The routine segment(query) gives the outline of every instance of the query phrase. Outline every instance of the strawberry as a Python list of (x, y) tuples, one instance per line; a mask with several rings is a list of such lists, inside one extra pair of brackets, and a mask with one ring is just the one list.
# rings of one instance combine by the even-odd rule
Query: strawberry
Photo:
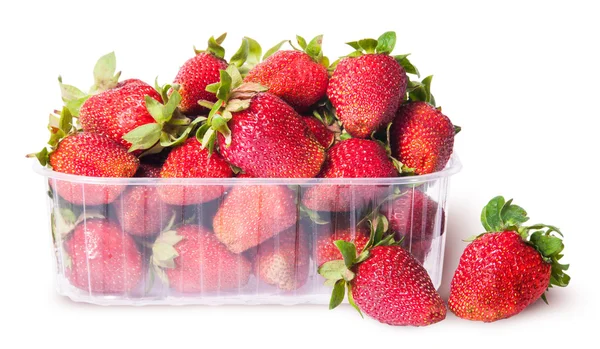
[(307, 43), (302, 37), (297, 36), (299, 44), (303, 51), (297, 50), (286, 50), (269, 53), (279, 48), (281, 43), (275, 47), (266, 54), (263, 61), (250, 70), (243, 81), (256, 83), (269, 88), (269, 92), (279, 97), (299, 111), (303, 111), (324, 97), (327, 90), (328, 81), (327, 60), (323, 55), (321, 48), (322, 40), (322, 34)]
[(525, 210), (500, 196), (492, 199), (484, 208), (481, 215), (482, 223), (487, 232), (478, 236), (466, 247), (452, 280), (448, 304), (450, 310), (460, 317), (471, 320), (490, 322), (510, 317), (519, 313), (541, 297), (546, 302), (544, 293), (549, 287), (556, 286), (564, 287), (568, 285), (570, 278), (565, 272), (569, 267), (559, 263), (564, 245), (560, 237), (552, 233), (562, 235), (556, 227), (540, 224), (529, 226), (522, 225), (529, 219)]
[[(54, 129), (50, 144), (53, 148), (49, 153), (45, 148), (37, 155), (43, 165), (49, 164), (54, 171), (64, 173), (82, 176), (99, 177), (133, 177), (139, 165), (139, 160), (129, 153), (123, 147), (104, 136), (85, 132), (73, 133), (58, 129)], [(83, 184), (69, 181), (51, 180), (50, 184), (62, 198), (74, 204), (97, 205), (110, 203), (115, 200), (124, 189), (122, 185)], [(65, 107), (62, 114), (69, 113)], [(64, 139), (57, 139), (63, 135)], [(71, 125), (65, 127), (70, 129)]]
[[(228, 178), (233, 176), (233, 172), (226, 161), (217, 153), (210, 154), (208, 149), (202, 148), (201, 143), (193, 137), (186, 140), (183, 144), (176, 147), (170, 152), (162, 168), (160, 175), (163, 178)], [(159, 191), (161, 197), (164, 202), (174, 205), (189, 205), (207, 202), (215, 199), (221, 196), (226, 188), (216, 185), (209, 185), (205, 186), (197, 185), (169, 185), (167, 186), (160, 186)]]
[(198, 104), (198, 100), (207, 100), (213, 102), (217, 100), (214, 94), (206, 91), (206, 87), (211, 84), (218, 82), (220, 78), (220, 70), (226, 69), (228, 65), (224, 58), (225, 51), (220, 45), (225, 38), (225, 34), (216, 39), (210, 38), (207, 51), (196, 51), (196, 56), (186, 61), (177, 74), (174, 80), (174, 84), (180, 85), (179, 92), (182, 98), (180, 108), (183, 113), (190, 115), (197, 115), (208, 110)]
[(162, 167), (163, 166), (158, 166), (153, 164), (147, 163), (140, 163), (138, 170), (135, 175), (134, 177), (147, 178), (159, 178)]
[(342, 259), (342, 256), (339, 250), (335, 245), (335, 241), (341, 240), (353, 243), (358, 250), (362, 250), (369, 241), (368, 235), (366, 229), (359, 229), (355, 232), (349, 228), (337, 229), (332, 232), (322, 233), (318, 234), (316, 242), (316, 262), (319, 266), (329, 261)]
[(68, 256), (66, 263), (65, 275), (71, 284), (87, 292), (103, 294), (128, 293), (138, 286), (143, 276), (143, 268), (142, 257), (131, 237), (123, 232), (117, 224), (103, 219), (88, 219), (75, 227), (72, 233), (64, 243), (65, 252)]
[(161, 200), (157, 186), (145, 185), (130, 185), (120, 198), (116, 200), (113, 204), (115, 214), (122, 226), (123, 230), (130, 234), (138, 236), (150, 236), (158, 234), (161, 230), (168, 222), (173, 215), (172, 210), (165, 204)]
[(216, 237), (234, 253), (240, 253), (261, 243), (296, 224), (298, 214), (295, 202), (295, 193), (284, 186), (267, 185), (263, 186), (255, 185), (246, 185), (244, 186), (234, 186), (221, 204), (213, 220), (213, 226)]
[(405, 167), (411, 168), (417, 175), (426, 174), (442, 170), (449, 160), (453, 150), (454, 136), (460, 129), (454, 127), (449, 118), (444, 115), (441, 111), (425, 101), (405, 102), (398, 110), (396, 118), (390, 129), (390, 145), (393, 156), (399, 160)]
[(226, 247), (219, 242), (211, 232), (201, 226), (193, 225), (186, 225), (161, 233), (153, 245), (151, 262), (153, 272), (172, 289), (184, 293), (194, 293), (217, 292), (241, 288), (248, 282), (251, 270), (251, 264), (244, 256), (231, 253)]
[(366, 138), (392, 121), (399, 106), (405, 96), (407, 85), (407, 79), (406, 72), (416, 73), (416, 69), (408, 62), (405, 55), (394, 57), (389, 55), (395, 46), (396, 36), (395, 32), (386, 32), (378, 40), (366, 39), (349, 43), (356, 51), (347, 57), (341, 59), (336, 65), (327, 90), (327, 95), (335, 109), (336, 114), (347, 132), (354, 137)]
[[(385, 150), (377, 141), (352, 138), (339, 142), (328, 150), (325, 163), (318, 177), (325, 178), (377, 178), (398, 176), (398, 171), (393, 162), (388, 156)], [(361, 207), (370, 201), (375, 200), (387, 191), (387, 187), (379, 187), (367, 185), (351, 186), (343, 185), (336, 185), (334, 186), (321, 186), (309, 188), (304, 195), (302, 202), (308, 209), (319, 211), (329, 211), (342, 212)]]
[(396, 326), (400, 325), (423, 326), (432, 324), (444, 320), (446, 313), (446, 308), (440, 296), (436, 291), (426, 271), (418, 261), (407, 251), (401, 247), (394, 241), (393, 234), (385, 236), (385, 218), (380, 218), (376, 227), (372, 228), (370, 239), (364, 249), (358, 250), (353, 243), (341, 240), (334, 242), (343, 256), (343, 260), (335, 260), (327, 262), (319, 267), (319, 273), (327, 279), (327, 284), (334, 285), (330, 306), (331, 310), (343, 301), (346, 288), (348, 288), (348, 300), (356, 309), (381, 322)]
[[(400, 194), (396, 199), (389, 202), (384, 203), (381, 208), (381, 212), (388, 219), (391, 229), (395, 234), (396, 240), (402, 240), (402, 246), (410, 251), (419, 262), (423, 263), (426, 255), (429, 251), (434, 238), (437, 237), (438, 232), (444, 233), (445, 215), (443, 208), (439, 208), (439, 215), (438, 212), (438, 204), (426, 194), (419, 190), (413, 189)], [(435, 229), (438, 218), (440, 226), (439, 230)]]
[(224, 78), (218, 85), (208, 87), (212, 91), (216, 91), (219, 99), (215, 104), (203, 102), (206, 106), (213, 106), (207, 122), (198, 129), (196, 137), (203, 140), (202, 144), (212, 150), (217, 139), (219, 153), (231, 164), (237, 167), (250, 176), (260, 178), (300, 178), (316, 176), (320, 170), (325, 157), (324, 149), (316, 140), (298, 113), (278, 97), (270, 93), (260, 92), (265, 89), (253, 83), (242, 84), (241, 75), (235, 66), (230, 66), (226, 71), (222, 71)]
[(305, 231), (299, 227), (293, 227), (268, 240), (258, 246), (258, 252), (255, 258), (254, 267), (255, 274), (264, 282), (286, 291), (292, 291), (304, 285), (308, 277), (309, 265), (308, 237)]
[(314, 136), (315, 138), (323, 148), (327, 149), (334, 143), (335, 139), (335, 134), (330, 130), (327, 127), (323, 122), (312, 116), (306, 116), (302, 118), (302, 119)]

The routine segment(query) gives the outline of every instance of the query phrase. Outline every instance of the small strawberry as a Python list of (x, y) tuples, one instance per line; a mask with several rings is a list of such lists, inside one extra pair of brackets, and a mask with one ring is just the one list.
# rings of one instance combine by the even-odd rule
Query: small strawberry
[(113, 204), (115, 214), (125, 232), (138, 236), (152, 236), (158, 234), (161, 230), (169, 221), (173, 215), (173, 210), (161, 200), (157, 187), (150, 185), (131, 185), (125, 191), (120, 198), (116, 200)]
[(203, 145), (213, 149), (213, 144), (217, 138), (219, 152), (228, 162), (255, 178), (304, 178), (316, 176), (320, 170), (325, 157), (324, 149), (316, 140), (298, 113), (278, 97), (270, 93), (260, 92), (265, 89), (253, 83), (242, 84), (240, 72), (234, 66), (230, 66), (226, 71), (222, 71), (224, 77), (220, 83), (207, 89), (216, 92), (219, 99), (214, 105), (203, 101), (205, 106), (213, 106), (207, 122), (198, 129), (197, 137), (202, 140)]
[(244, 256), (231, 253), (226, 247), (219, 242), (211, 232), (201, 226), (193, 225), (184, 225), (175, 230), (171, 230), (161, 233), (154, 243), (152, 250), (153, 254), (151, 259), (152, 269), (157, 276), (172, 289), (184, 293), (193, 293), (218, 292), (241, 288), (248, 283), (252, 265)]
[(67, 256), (65, 274), (71, 284), (87, 292), (103, 294), (128, 293), (140, 284), (143, 274), (143, 268), (142, 257), (133, 239), (128, 235), (116, 224), (104, 219), (88, 219), (75, 227), (72, 233), (64, 243), (65, 252)]
[(285, 186), (267, 185), (248, 185), (244, 186), (234, 186), (221, 204), (213, 220), (214, 235), (234, 253), (240, 253), (261, 243), (296, 224), (298, 212), (295, 202), (295, 193)]
[(406, 73), (417, 73), (416, 69), (408, 62), (405, 55), (394, 57), (389, 55), (395, 46), (396, 36), (395, 32), (385, 32), (378, 40), (366, 39), (349, 43), (356, 51), (338, 62), (329, 83), (327, 95), (346, 131), (354, 137), (366, 138), (392, 121), (399, 106), (405, 96), (407, 85), (407, 78)]
[(220, 70), (226, 69), (228, 64), (224, 59), (225, 51), (220, 45), (224, 40), (226, 35), (224, 34), (216, 39), (212, 36), (209, 40), (207, 51), (196, 51), (196, 56), (186, 61), (177, 74), (173, 83), (180, 86), (179, 92), (182, 98), (180, 108), (183, 113), (190, 115), (196, 115), (209, 111), (198, 104), (198, 100), (207, 100), (213, 102), (217, 100), (214, 94), (206, 91), (207, 86), (220, 81)]
[(436, 291), (425, 269), (404, 249), (394, 241), (393, 235), (384, 236), (385, 218), (379, 218), (377, 227), (373, 227), (369, 241), (361, 252), (354, 244), (343, 240), (339, 240), (335, 242), (344, 259), (326, 262), (319, 267), (319, 273), (327, 279), (326, 283), (334, 286), (330, 304), (330, 310), (334, 308), (343, 301), (346, 288), (348, 288), (348, 300), (356, 309), (381, 322), (393, 325), (425, 326), (444, 320), (446, 313), (446, 308), (440, 296)]
[[(438, 237), (435, 231), (444, 232), (445, 214), (443, 209), (439, 207), (437, 203), (426, 194), (419, 190), (413, 189), (403, 192), (394, 200), (382, 204), (381, 208), (381, 212), (388, 219), (391, 231), (393, 231), (397, 240), (402, 240), (402, 246), (411, 252), (419, 262), (423, 263), (426, 255), (429, 251), (434, 238)], [(434, 229), (439, 219), (439, 230)]]
[(317, 141), (323, 146), (323, 148), (327, 149), (334, 143), (335, 139), (335, 133), (330, 130), (323, 122), (312, 116), (306, 116), (301, 118), (308, 127), (314, 136)]
[(491, 200), (483, 209), (481, 219), (486, 232), (476, 237), (465, 249), (451, 283), (450, 296), (448, 303), (449, 309), (459, 317), (471, 320), (490, 322), (510, 317), (517, 314), (541, 297), (546, 302), (544, 291), (553, 286), (566, 287), (571, 279), (565, 272), (569, 265), (559, 264), (564, 246), (562, 240), (552, 233), (562, 235), (556, 227), (539, 224), (528, 226), (522, 225), (529, 219), (526, 212), (521, 207), (512, 204), (512, 200), (505, 202), (504, 197), (498, 196)]
[[(319, 175), (322, 178), (378, 178), (398, 176), (398, 171), (393, 162), (388, 156), (385, 149), (377, 141), (351, 138), (336, 144), (327, 151), (327, 158)], [(305, 206), (312, 210), (342, 212), (361, 207), (369, 202), (377, 199), (388, 190), (387, 186), (381, 187), (366, 185), (351, 186), (343, 185), (321, 186), (309, 188), (305, 194), (302, 201)]]
[(342, 240), (348, 242), (354, 243), (357, 249), (361, 250), (365, 247), (369, 240), (368, 234), (366, 229), (362, 228), (354, 232), (353, 229), (346, 228), (344, 229), (336, 229), (332, 232), (328, 231), (325, 233), (320, 232), (317, 237), (316, 244), (316, 261), (319, 266), (329, 261), (342, 259), (342, 255), (335, 244), (335, 241)]
[(322, 35), (318, 35), (308, 43), (301, 37), (297, 35), (298, 43), (303, 51), (297, 50), (285, 50), (276, 52), (284, 41), (272, 49), (263, 57), (264, 61), (256, 65), (247, 75), (243, 81), (256, 83), (269, 88), (269, 92), (279, 97), (299, 111), (304, 111), (324, 97), (327, 90), (328, 80), (327, 66), (329, 61), (323, 56), (321, 47), (322, 41)]
[(259, 245), (257, 249), (257, 254), (254, 260), (254, 268), (255, 274), (264, 282), (268, 284), (273, 285), (282, 290), (291, 291), (299, 288), (304, 285), (308, 277), (309, 269), (309, 262), (308, 237), (302, 228), (293, 227), (285, 231)]
[[(210, 154), (208, 149), (203, 148), (196, 138), (189, 138), (183, 144), (176, 147), (171, 151), (161, 170), (160, 176), (163, 178), (228, 178), (233, 176), (233, 172), (227, 162), (217, 153)], [(189, 205), (207, 202), (215, 199), (221, 196), (226, 188), (216, 185), (166, 185), (159, 187), (159, 192), (161, 197), (164, 202), (174, 205)]]
[(433, 98), (429, 91), (431, 76), (424, 79), (419, 88), (411, 92), (410, 101), (401, 105), (390, 130), (390, 144), (392, 155), (400, 161), (406, 168), (410, 168), (415, 174), (422, 175), (442, 170), (450, 159), (453, 149), (455, 134), (460, 131), (460, 127), (456, 127), (451, 123), (450, 119), (441, 112), (441, 108), (435, 108)]

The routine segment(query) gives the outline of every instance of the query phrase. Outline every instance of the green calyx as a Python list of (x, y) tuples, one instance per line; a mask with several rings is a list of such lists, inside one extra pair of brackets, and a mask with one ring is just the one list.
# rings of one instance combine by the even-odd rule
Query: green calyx
[(421, 81), (409, 81), (407, 84), (407, 101), (422, 101), (426, 102), (435, 107), (436, 107), (435, 99), (431, 92), (431, 84), (433, 76), (431, 75), (425, 78)]
[(69, 135), (76, 133), (78, 130), (74, 123), (73, 116), (70, 110), (67, 106), (64, 106), (60, 112), (56, 111), (54, 114), (50, 114), (49, 119), (48, 129), (50, 132), (50, 137), (46, 146), (36, 153), (29, 154), (26, 156), (30, 158), (34, 157), (38, 159), (39, 163), (43, 166), (48, 165), (50, 155), (56, 148), (61, 140)]
[(225, 49), (221, 45), (224, 41), (228, 33), (224, 33), (216, 38), (213, 36), (209, 37), (207, 49), (203, 50), (198, 50), (194, 45), (194, 50), (195, 54), (205, 53), (209, 53), (219, 58), (224, 59), (225, 55)]
[(550, 282), (548, 287), (556, 286), (563, 287), (568, 285), (570, 278), (565, 272), (569, 268), (569, 264), (562, 264), (558, 262), (563, 256), (562, 252), (564, 248), (562, 237), (563, 235), (558, 228), (550, 225), (540, 224), (536, 224), (528, 226), (524, 225), (529, 219), (525, 210), (519, 206), (512, 204), (512, 199), (507, 201), (501, 196), (497, 196), (491, 200), (483, 209), (481, 215), (481, 221), (487, 233), (492, 232), (514, 231), (518, 233), (524, 241), (536, 249), (540, 254), (546, 263), (550, 263), (552, 267)]
[(148, 286), (149, 289), (154, 282), (154, 276), (157, 276), (164, 284), (169, 285), (169, 280), (165, 272), (165, 269), (172, 269), (176, 267), (175, 260), (179, 255), (174, 246), (184, 239), (184, 236), (177, 235), (177, 231), (174, 228), (175, 219), (176, 215), (174, 214), (165, 228), (150, 247), (152, 251), (152, 256), (150, 260), (150, 271), (151, 275)]
[(150, 123), (139, 126), (123, 136), (123, 139), (132, 144), (128, 151), (145, 150), (144, 155), (160, 152), (163, 148), (179, 145), (185, 141), (195, 126), (206, 118), (198, 117), (192, 121), (181, 113), (178, 107), (182, 99), (180, 93), (178, 92), (179, 86), (167, 84), (160, 87), (155, 80), (155, 88), (160, 94), (164, 103), (161, 103), (155, 99), (147, 95), (145, 98), (146, 108), (155, 121), (154, 123)]
[(378, 214), (370, 221), (371, 231), (369, 241), (361, 251), (358, 251), (354, 243), (343, 240), (337, 240), (334, 243), (339, 250), (342, 256), (342, 260), (335, 260), (324, 263), (318, 269), (318, 273), (326, 279), (325, 284), (333, 287), (332, 295), (330, 300), (329, 309), (333, 309), (343, 302), (347, 289), (348, 300), (351, 305), (362, 315), (361, 311), (354, 302), (351, 283), (355, 276), (355, 267), (369, 258), (371, 249), (378, 246), (399, 246), (400, 242), (395, 241), (394, 234), (386, 234), (388, 230), (389, 224), (385, 216)]
[(352, 47), (355, 51), (348, 56), (352, 57), (359, 56), (363, 54), (372, 54), (376, 53), (383, 54), (390, 54), (393, 50), (395, 46), (396, 42), (396, 33), (392, 31), (389, 31), (382, 34), (377, 40), (369, 38), (362, 39), (357, 41), (349, 42), (346, 44)]
[(322, 47), (323, 35), (318, 35), (308, 42), (300, 35), (296, 35), (296, 41), (299, 48), (294, 45), (290, 40), (283, 40), (278, 43), (264, 53), (263, 60), (265, 60), (279, 50), (285, 43), (289, 43), (294, 50), (301, 51), (305, 53), (311, 57), (315, 62), (321, 64), (326, 67), (330, 66), (329, 65), (329, 59), (323, 55)]
[(206, 87), (207, 91), (215, 94), (218, 100), (214, 103), (209, 101), (203, 100), (197, 102), (210, 110), (206, 122), (199, 127), (196, 132), (196, 136), (203, 148), (208, 148), (212, 154), (217, 135), (219, 132), (224, 136), (226, 145), (231, 144), (231, 131), (228, 126), (228, 122), (232, 119), (233, 113), (243, 111), (249, 107), (251, 98), (260, 92), (264, 92), (268, 89), (256, 83), (244, 83), (241, 73), (236, 65), (230, 64), (227, 69), (220, 71), (220, 81)]

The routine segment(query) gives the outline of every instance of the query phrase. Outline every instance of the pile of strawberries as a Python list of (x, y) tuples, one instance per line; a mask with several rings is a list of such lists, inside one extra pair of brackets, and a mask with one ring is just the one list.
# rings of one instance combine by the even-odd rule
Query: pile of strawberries
[[(119, 81), (114, 53), (100, 58), (94, 69), (94, 84), (88, 94), (59, 80), (64, 107), (50, 117), (50, 145), (34, 155), (55, 172), (92, 177), (225, 178), (375, 178), (424, 175), (444, 169), (452, 154), (455, 134), (460, 130), (437, 107), (430, 91), (431, 75), (419, 82), (408, 77), (420, 75), (405, 55), (391, 56), (396, 40), (395, 32), (386, 32), (377, 39), (365, 39), (348, 43), (354, 51), (331, 64), (321, 51), (322, 35), (308, 41), (298, 35), (296, 46), (285, 40), (263, 54), (260, 44), (245, 36), (238, 51), (226, 62), (222, 43), (226, 35), (209, 39), (208, 48), (185, 62), (171, 84), (152, 86), (135, 79)], [(320, 273), (333, 288), (331, 307), (339, 305), (347, 292), (349, 302), (362, 312), (382, 322), (397, 325), (428, 325), (446, 318), (446, 307), (422, 265), (435, 233), (435, 218), (440, 210), (437, 203), (418, 188), (399, 188), (390, 194), (388, 188), (368, 185), (350, 189), (342, 185), (308, 187), (307, 191), (280, 185), (183, 185), (137, 186), (85, 184), (62, 180), (50, 180), (52, 196), (69, 203), (73, 209), (54, 213), (53, 230), (65, 253), (65, 274), (72, 285), (96, 294), (127, 294), (139, 285), (147, 270), (177, 293), (201, 293), (242, 288), (252, 276), (285, 292), (299, 289), (308, 279), (312, 245)], [(562, 248), (547, 249), (548, 238), (555, 244), (554, 228), (538, 231), (546, 226), (521, 227), (526, 215), (509, 202), (497, 212), (500, 218), (487, 231), (515, 231), (497, 239), (485, 235), (471, 244), (488, 239), (506, 240), (529, 252), (528, 262), (537, 272), (536, 285), (528, 288), (527, 301), (518, 300), (519, 308), (539, 298), (549, 284), (565, 285), (568, 281), (557, 263)], [(498, 312), (482, 310), (494, 299), (507, 303), (497, 292), (476, 289), (473, 280), (486, 267), (456, 274), (449, 306), (459, 316), (490, 321), (516, 313), (508, 304)], [(335, 224), (323, 224), (324, 232), (311, 241), (302, 220), (320, 221), (319, 211), (343, 216), (352, 210), (365, 213), (356, 227), (333, 228)], [(177, 213), (195, 205), (215, 206), (208, 225), (189, 221)], [(82, 210), (80, 206), (109, 205), (116, 219)], [(411, 241), (412, 255), (403, 236), (414, 230), (423, 233)], [(140, 251), (140, 244), (151, 251), (147, 259)], [(288, 42), (292, 50), (280, 50)]]

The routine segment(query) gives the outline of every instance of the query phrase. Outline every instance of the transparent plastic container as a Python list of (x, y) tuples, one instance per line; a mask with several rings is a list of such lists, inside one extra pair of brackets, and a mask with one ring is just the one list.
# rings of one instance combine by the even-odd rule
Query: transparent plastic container
[(332, 242), (339, 239), (354, 240), (359, 247), (368, 239), (368, 215), (378, 211), (388, 217), (390, 230), (403, 240), (403, 245), (423, 264), (437, 289), (441, 283), (448, 210), (447, 199), (450, 177), (462, 168), (455, 154), (443, 171), (421, 176), (391, 178), (281, 179), (261, 179), (239, 178), (223, 179), (101, 178), (67, 175), (36, 165), (35, 171), (47, 178), (50, 225), (56, 257), (58, 293), (73, 300), (103, 305), (192, 304), (327, 304), (332, 291), (317, 272), (318, 265), (337, 256)]

